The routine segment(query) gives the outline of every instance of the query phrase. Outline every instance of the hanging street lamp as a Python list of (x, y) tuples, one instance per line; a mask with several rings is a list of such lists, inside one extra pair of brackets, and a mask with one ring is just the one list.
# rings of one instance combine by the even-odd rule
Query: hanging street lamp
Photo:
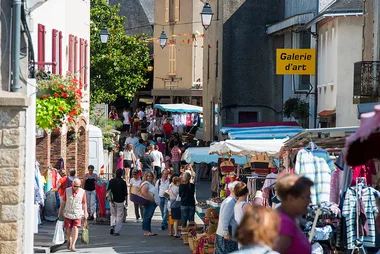
[(104, 25), (100, 32), (100, 39), (103, 44), (106, 44), (108, 41), (109, 35), (110, 35), (108, 30), (106, 26), (107, 25)]
[(201, 14), (200, 12), (202, 24), (205, 30), (207, 30), (210, 25), (211, 25), (212, 19), (214, 13), (212, 11), (210, 4), (207, 2), (206, 2), (203, 8)]
[(164, 30), (163, 30), (159, 38), (160, 46), (162, 49), (166, 46), (168, 37), (167, 36)]

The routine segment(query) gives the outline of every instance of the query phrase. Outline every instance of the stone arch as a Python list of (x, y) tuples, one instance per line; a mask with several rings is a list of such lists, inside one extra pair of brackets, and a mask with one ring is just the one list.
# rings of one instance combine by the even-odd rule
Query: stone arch
[(67, 132), (66, 141), (66, 170), (68, 171), (73, 168), (77, 170), (76, 160), (77, 154), (77, 132), (74, 127), (70, 127)]
[(77, 171), (78, 177), (83, 178), (87, 168), (88, 160), (88, 136), (85, 127), (81, 126), (80, 126), (77, 133), (78, 133), (77, 146)]

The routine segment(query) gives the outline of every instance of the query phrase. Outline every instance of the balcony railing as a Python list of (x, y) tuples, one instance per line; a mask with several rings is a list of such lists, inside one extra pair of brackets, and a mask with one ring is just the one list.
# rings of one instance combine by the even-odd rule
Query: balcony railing
[(355, 104), (367, 103), (378, 102), (380, 101), (380, 61), (364, 61), (360, 62), (356, 62), (354, 65), (354, 94), (353, 99)]

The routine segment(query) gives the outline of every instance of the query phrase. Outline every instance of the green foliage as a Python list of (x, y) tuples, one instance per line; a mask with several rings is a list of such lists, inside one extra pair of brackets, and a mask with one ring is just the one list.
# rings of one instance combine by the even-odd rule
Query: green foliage
[(289, 118), (290, 117), (292, 116), (297, 119), (301, 117), (305, 117), (309, 116), (309, 104), (299, 98), (289, 98), (284, 104), (283, 108), (283, 112), (284, 116)]
[(62, 124), (74, 121), (82, 113), (82, 108), (80, 104), (82, 97), (82, 87), (77, 79), (71, 76), (63, 77), (55, 75), (46, 80), (38, 80), (38, 87), (39, 91), (37, 95), (36, 106), (36, 123), (39, 128), (46, 130), (53, 130), (62, 126)]
[[(150, 62), (148, 45), (143, 36), (129, 36), (125, 35), (123, 26), (126, 18), (118, 15), (120, 4), (111, 6), (112, 14), (111, 19), (108, 8), (103, 5), (108, 5), (105, 0), (91, 0), (91, 45), (90, 49), (91, 57), (91, 66), (90, 70), (91, 74), (91, 104), (104, 103), (108, 104), (114, 102), (119, 95), (130, 101), (133, 99), (137, 90), (144, 87), (147, 83), (146, 74), (148, 65)], [(110, 18), (108, 22), (105, 24), (110, 34), (107, 44), (102, 44), (100, 40), (100, 31), (103, 27), (102, 20), (106, 20)]]
[(122, 121), (119, 120), (115, 122), (113, 120), (103, 116), (95, 119), (95, 117), (91, 115), (91, 123), (96, 126), (100, 128), (102, 130), (103, 142), (103, 148), (106, 150), (112, 150), (116, 148), (118, 141), (118, 137), (120, 133), (120, 132), (114, 129), (114, 127), (119, 127), (123, 125)]

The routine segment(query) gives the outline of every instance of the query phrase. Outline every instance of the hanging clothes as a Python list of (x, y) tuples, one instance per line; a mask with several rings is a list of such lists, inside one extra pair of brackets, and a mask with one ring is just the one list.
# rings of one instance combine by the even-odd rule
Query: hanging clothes
[(331, 175), (335, 170), (335, 166), (328, 153), (324, 150), (318, 147), (316, 149), (312, 149), (304, 148), (299, 151), (296, 158), (295, 173), (301, 175), (307, 177), (315, 183), (311, 188), (311, 196), (312, 204), (318, 204), (324, 201), (330, 201), (330, 191)]
[(44, 218), (49, 221), (56, 221), (58, 218), (58, 208), (56, 200), (56, 192), (54, 192), (51, 190), (50, 190), (45, 194), (46, 196), (46, 198), (44, 210)]
[(346, 193), (343, 204), (342, 216), (344, 216), (346, 220), (347, 232), (347, 248), (351, 249), (355, 248), (354, 243), (357, 238), (361, 239), (361, 236), (358, 237), (356, 227), (357, 205), (361, 205), (363, 206), (361, 210), (365, 217), (365, 222), (358, 226), (364, 228), (367, 224), (368, 231), (366, 236), (363, 235), (363, 245), (366, 247), (375, 247), (375, 237), (376, 233), (375, 228), (375, 215), (379, 212), (376, 203), (375, 193), (378, 191), (370, 187), (366, 187), (362, 189), (361, 195), (361, 199), (362, 203), (360, 204), (359, 203), (356, 196), (356, 188), (349, 187)]
[(45, 197), (44, 192), (44, 185), (42, 180), (41, 182), (42, 177), (39, 167), (40, 165), (37, 160), (35, 163), (34, 176), (34, 203), (44, 205), (44, 201)]
[(336, 171), (332, 173), (331, 179), (330, 192), (330, 202), (332, 202), (338, 204), (340, 203), (340, 191), (342, 190), (341, 181), (343, 173), (340, 169), (337, 169)]
[(99, 212), (99, 216), (101, 216), (105, 217), (106, 215), (106, 185), (107, 185), (106, 181), (103, 181), (99, 179), (96, 184), (95, 186), (96, 194), (98, 200)]

